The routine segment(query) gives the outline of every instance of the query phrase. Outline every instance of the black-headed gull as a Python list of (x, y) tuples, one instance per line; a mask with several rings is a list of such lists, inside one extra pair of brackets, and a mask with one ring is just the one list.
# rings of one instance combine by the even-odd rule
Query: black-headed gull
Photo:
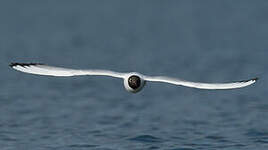
[(112, 76), (110, 77), (122, 78), (124, 81), (124, 86), (127, 91), (134, 93), (139, 92), (144, 86), (147, 81), (158, 82), (163, 82), (177, 85), (184, 86), (201, 89), (230, 89), (241, 88), (250, 85), (254, 83), (259, 79), (257, 78), (253, 78), (253, 79), (234, 82), (228, 83), (208, 83), (192, 82), (170, 77), (160, 76), (148, 76), (135, 72), (126, 73), (122, 73), (106, 70), (102, 70), (92, 69), (88, 70), (72, 69), (57, 67), (50, 66), (38, 63), (11, 63), (10, 66), (11, 67), (16, 70), (27, 73), (34, 74), (52, 76), (61, 76), (65, 77), (70, 76), (91, 75)]

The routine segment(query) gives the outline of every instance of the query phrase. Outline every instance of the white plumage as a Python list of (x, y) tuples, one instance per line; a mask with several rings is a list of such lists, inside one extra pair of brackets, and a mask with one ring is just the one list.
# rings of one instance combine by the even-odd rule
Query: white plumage
[(133, 73), (122, 73), (106, 70), (94, 70), (96, 69), (89, 70), (71, 69), (59, 67), (55, 67), (42, 64), (34, 63), (11, 63), (10, 66), (14, 69), (23, 72), (33, 74), (52, 76), (65, 76), (65, 77), (69, 76), (92, 75), (110, 76), (113, 77), (120, 78), (124, 79), (124, 84), (126, 89), (131, 92), (135, 93), (141, 90), (143, 86), (144, 86), (146, 81), (159, 82), (169, 83), (172, 84), (184, 86), (195, 88), (204, 89), (228, 89), (241, 88), (252, 84), (256, 82), (258, 78), (257, 78), (235, 82), (227, 83), (208, 83), (192, 82), (170, 77), (160, 76), (148, 76), (137, 73), (131, 72)]

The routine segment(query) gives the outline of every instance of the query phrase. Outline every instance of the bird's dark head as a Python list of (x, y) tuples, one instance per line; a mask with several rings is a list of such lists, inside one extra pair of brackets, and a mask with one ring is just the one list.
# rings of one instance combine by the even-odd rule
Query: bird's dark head
[(131, 74), (124, 79), (124, 85), (127, 91), (134, 93), (135, 93), (141, 90), (145, 84), (145, 82), (142, 77), (143, 76), (136, 73), (133, 73)]
[(131, 88), (135, 90), (139, 88), (141, 84), (141, 80), (139, 76), (135, 75), (133, 75), (129, 77), (128, 80), (128, 84)]

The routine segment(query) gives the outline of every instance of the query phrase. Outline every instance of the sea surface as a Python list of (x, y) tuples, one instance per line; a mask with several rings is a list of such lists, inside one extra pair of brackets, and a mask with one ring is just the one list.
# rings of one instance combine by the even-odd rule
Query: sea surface
[[(268, 0), (182, 0), (178, 1), (142, 0), (94, 0), (90, 1), (80, 0), (49, 1), (33, 0), (26, 1), (16, 0), (1, 0), (0, 5), (0, 140), (0, 150), (212, 150), (216, 149), (233, 150), (268, 150), (268, 83), (267, 79), (268, 71)], [(71, 77), (51, 77), (26, 74), (14, 70), (7, 65), (12, 62), (36, 62), (57, 66), (81, 69), (108, 69), (121, 72), (135, 71), (147, 75), (164, 75), (192, 81), (209, 82), (219, 82), (238, 81), (256, 77), (260, 78), (256, 84), (245, 88), (233, 90), (202, 90), (160, 83), (148, 83), (141, 92), (135, 94), (129, 93), (124, 89), (122, 80), (108, 77), (93, 76)]]

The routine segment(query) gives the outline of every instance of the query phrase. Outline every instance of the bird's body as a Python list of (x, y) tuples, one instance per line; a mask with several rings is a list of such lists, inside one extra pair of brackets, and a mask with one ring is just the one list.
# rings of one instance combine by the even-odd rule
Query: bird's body
[(136, 72), (126, 73), (122, 73), (106, 70), (99, 70), (95, 69), (87, 70), (71, 69), (59, 67), (48, 66), (43, 64), (37, 63), (11, 63), (10, 66), (11, 67), (16, 70), (27, 73), (34, 74), (50, 76), (66, 77), (70, 76), (93, 75), (109, 76), (117, 78), (122, 78), (124, 81), (124, 87), (125, 87), (127, 91), (134, 93), (139, 92), (144, 86), (148, 81), (155, 82), (162, 82), (189, 87), (203, 89), (228, 89), (241, 88), (252, 84), (256, 82), (257, 78), (235, 82), (227, 83), (208, 83), (192, 82), (170, 77), (160, 76), (147, 76)]

